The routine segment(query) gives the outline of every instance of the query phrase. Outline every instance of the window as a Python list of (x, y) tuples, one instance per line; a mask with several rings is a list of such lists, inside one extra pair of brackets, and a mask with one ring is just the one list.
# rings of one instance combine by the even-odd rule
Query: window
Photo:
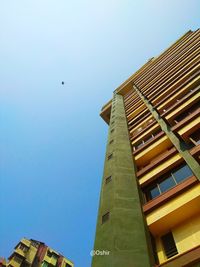
[(155, 186), (154, 187), (149, 189), (146, 193), (147, 200), (150, 200), (160, 195), (160, 191), (157, 185)]
[(174, 170), (173, 175), (177, 183), (179, 183), (184, 180), (188, 177), (192, 176), (193, 174), (191, 170), (188, 166), (189, 165), (185, 165), (183, 166), (175, 171)]
[(114, 131), (114, 129), (112, 129), (111, 132), (112, 134)]
[(154, 135), (152, 134), (150, 135), (145, 138), (144, 139), (144, 143), (148, 142), (149, 141), (154, 138)]
[(175, 123), (177, 123), (184, 119), (189, 115), (196, 111), (199, 107), (199, 103), (196, 103), (193, 105), (188, 109), (184, 111), (176, 117), (174, 119)]
[(18, 247), (19, 249), (26, 253), (28, 250), (29, 249), (25, 244), (21, 243), (20, 243)]
[(200, 143), (200, 130), (195, 131), (192, 135), (191, 133), (190, 139), (195, 145), (199, 145)]
[(36, 240), (31, 240), (31, 245), (37, 248), (39, 247), (39, 242), (35, 241)]
[(109, 220), (110, 214), (108, 211), (107, 213), (105, 213), (102, 217), (102, 224)]
[(109, 143), (110, 144), (112, 144), (114, 142), (113, 138)]
[(172, 188), (183, 181), (189, 177), (193, 175), (193, 174), (190, 168), (185, 163), (169, 173), (163, 178), (163, 177), (159, 179), (152, 185), (148, 187), (147, 188), (145, 191), (146, 200), (149, 201), (160, 195), (165, 192)]
[(113, 125), (115, 121), (112, 121), (111, 124)]
[(173, 237), (172, 232), (170, 232), (161, 237), (162, 242), (165, 253), (168, 259), (169, 258), (170, 258), (177, 254), (178, 254), (178, 253), (175, 242)]
[(134, 150), (138, 149), (143, 146), (143, 145), (151, 140), (158, 135), (161, 131), (161, 129), (157, 129), (159, 130), (156, 130), (150, 134), (145, 137), (141, 140), (135, 144), (134, 149)]
[(47, 254), (48, 257), (52, 257), (52, 254), (48, 249)]
[(174, 121), (177, 123), (181, 121), (187, 117), (188, 115), (188, 113), (186, 112), (184, 112), (182, 113), (175, 118)]
[(44, 261), (42, 264), (42, 267), (48, 267), (49, 266), (47, 262)]
[(52, 252), (52, 257), (57, 260), (58, 259), (58, 255), (57, 255), (53, 253)]
[[(148, 120), (148, 121), (144, 123), (132, 133), (133, 135), (137, 134), (146, 128), (149, 124), (153, 122), (153, 119), (152, 119)], [(130, 126), (130, 130), (133, 126), (134, 125), (131, 126), (130, 124), (129, 128)]]
[(107, 159), (110, 160), (113, 156), (113, 154), (110, 154)]
[(113, 176), (110, 176), (105, 179), (105, 182), (107, 185), (110, 181), (111, 183), (112, 177)]
[(164, 180), (159, 183), (160, 190), (162, 193), (168, 190), (176, 185), (175, 181), (172, 176), (170, 176), (164, 179)]
[(144, 145), (144, 141), (143, 140), (139, 142), (134, 146), (134, 150), (138, 149)]
[(21, 264), (23, 259), (20, 257), (16, 255), (14, 257), (14, 261), (20, 264)]

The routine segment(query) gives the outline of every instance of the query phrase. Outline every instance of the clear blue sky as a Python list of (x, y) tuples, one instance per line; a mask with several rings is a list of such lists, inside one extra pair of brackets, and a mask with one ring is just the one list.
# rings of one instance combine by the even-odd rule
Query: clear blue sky
[[(150, 58), (157, 55), (187, 31), (199, 27), (200, 0), (188, 0), (96, 0), (75, 1), (61, 0), (0, 0), (0, 61), (1, 151), (0, 210), (1, 214), (0, 227), (0, 255), (7, 257), (21, 237), (39, 239), (75, 262), (75, 267), (89, 267), (91, 262), (90, 251), (93, 247), (94, 238), (107, 132), (107, 126), (99, 116), (100, 108), (111, 98), (113, 90)], [(61, 80), (65, 80), (65, 86), (61, 85)]]

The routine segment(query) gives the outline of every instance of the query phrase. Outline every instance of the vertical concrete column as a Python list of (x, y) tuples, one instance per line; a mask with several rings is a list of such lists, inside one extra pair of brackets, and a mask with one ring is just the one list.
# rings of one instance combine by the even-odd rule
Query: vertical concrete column
[(97, 254), (104, 254), (102, 255), (94, 255), (92, 261), (92, 267), (147, 267), (151, 266), (147, 245), (143, 214), (141, 208), (140, 200), (134, 167), (125, 113), (123, 97), (117, 94), (113, 97), (109, 131), (103, 177), (98, 217), (96, 231), (96, 236), (94, 248)]

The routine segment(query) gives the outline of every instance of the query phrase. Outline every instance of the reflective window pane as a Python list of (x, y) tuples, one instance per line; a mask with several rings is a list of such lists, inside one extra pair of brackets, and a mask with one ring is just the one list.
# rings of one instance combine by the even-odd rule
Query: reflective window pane
[(191, 135), (191, 138), (195, 141), (197, 145), (200, 144), (200, 130), (199, 129)]
[(141, 141), (141, 143), (136, 144), (136, 149), (138, 149), (144, 145), (143, 141)]
[(152, 135), (148, 135), (150, 136), (147, 136), (144, 140), (145, 143), (151, 140), (152, 138), (153, 140), (153, 136)]
[(146, 195), (147, 201), (151, 200), (156, 197), (160, 195), (160, 194), (159, 190), (157, 186), (153, 186), (155, 187), (152, 187), (148, 189), (147, 188)]
[(162, 193), (170, 189), (171, 188), (176, 185), (174, 180), (171, 176), (167, 178), (159, 183), (160, 189)]
[(158, 187), (156, 187), (152, 189), (150, 191), (151, 200), (152, 199), (160, 195), (160, 193)]
[(187, 165), (185, 165), (183, 166), (174, 172), (173, 171), (173, 175), (174, 177), (177, 182), (178, 183), (193, 175), (192, 171), (190, 169)]

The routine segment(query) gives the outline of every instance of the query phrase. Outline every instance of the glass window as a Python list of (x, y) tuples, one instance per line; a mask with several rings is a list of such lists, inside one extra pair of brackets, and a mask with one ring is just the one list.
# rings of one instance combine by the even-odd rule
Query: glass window
[(20, 243), (18, 248), (25, 252), (27, 252), (29, 248), (25, 245), (22, 243)]
[(179, 183), (184, 180), (188, 177), (193, 175), (192, 172), (188, 166), (189, 165), (183, 165), (185, 166), (181, 166), (181, 168), (180, 168), (174, 172), (173, 171), (173, 175), (174, 177), (177, 182), (178, 183)]
[(110, 213), (108, 212), (102, 216), (102, 223), (104, 223), (109, 220)]
[(161, 178), (156, 181), (150, 186), (145, 190), (146, 199), (147, 201), (151, 200), (156, 197), (163, 193), (172, 188), (184, 180), (193, 175), (192, 171), (191, 170), (188, 166), (189, 165), (184, 164), (175, 170), (168, 174), (169, 175), (164, 178)]
[(160, 182), (159, 185), (161, 192), (164, 192), (168, 190), (174, 186), (176, 185), (176, 184), (173, 178), (172, 177), (172, 176), (169, 177)]
[(56, 254), (52, 253), (52, 257), (55, 259), (59, 258), (58, 257)]
[(110, 181), (111, 183), (112, 177), (110, 176), (106, 178), (105, 182), (107, 185)]
[(44, 261), (42, 264), (42, 267), (48, 267), (48, 263)]
[(52, 257), (52, 254), (48, 249), (47, 254), (48, 257)]
[(190, 137), (195, 141), (195, 145), (196, 145), (200, 144), (200, 130), (197, 130), (197, 131), (193, 133)]
[(149, 191), (150, 199), (152, 199), (160, 195), (160, 192), (157, 186), (153, 188)]
[(166, 256), (168, 257), (166, 258), (170, 258), (179, 253), (178, 252), (175, 242), (175, 241), (173, 237), (172, 232), (170, 232), (161, 237), (162, 242)]
[(15, 261), (20, 264), (21, 264), (22, 260), (22, 258), (21, 258), (16, 255), (14, 257), (14, 261)]
[(151, 200), (156, 197), (160, 195), (160, 192), (157, 185), (153, 187), (152, 187), (148, 189), (147, 188), (146, 195), (147, 201)]
[(153, 140), (153, 136), (152, 135), (148, 135), (150, 136), (147, 136), (144, 140), (145, 143), (151, 140), (152, 138)]
[(110, 154), (107, 158), (109, 161), (113, 156), (113, 154)]
[(135, 149), (138, 149), (143, 146), (144, 143), (143, 140), (141, 141), (138, 143), (137, 143), (135, 147), (137, 148)]
[(174, 122), (179, 122), (186, 118), (188, 115), (188, 113), (186, 112), (184, 112), (179, 115), (174, 119), (176, 121)]
[(39, 247), (39, 242), (32, 240), (31, 241), (31, 245), (37, 248)]

